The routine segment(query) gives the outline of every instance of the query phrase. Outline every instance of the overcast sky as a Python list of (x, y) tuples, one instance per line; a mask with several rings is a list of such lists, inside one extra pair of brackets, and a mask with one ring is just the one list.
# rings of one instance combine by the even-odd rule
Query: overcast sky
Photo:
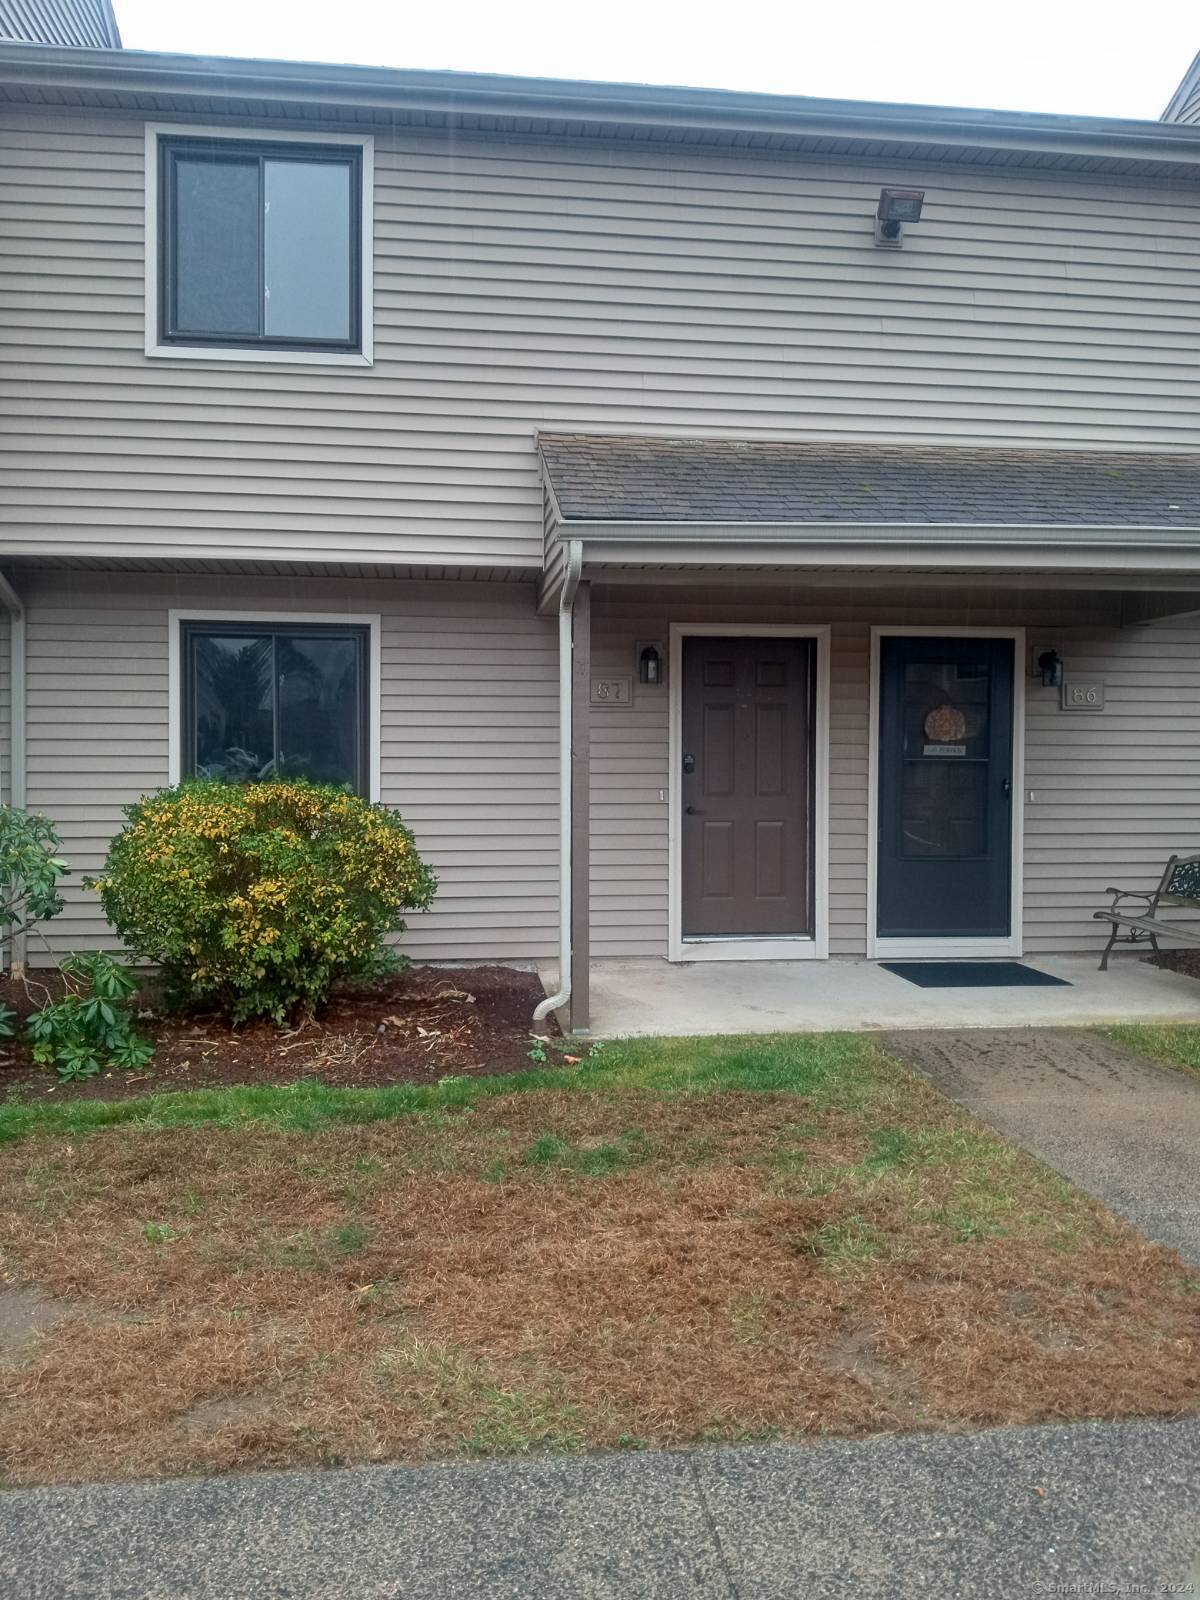
[(1156, 119), (1200, 45), (1199, 0), (848, 0), (460, 0), (403, 4), (392, 0), (114, 0), (125, 45), (137, 49), (714, 87), (795, 94)]

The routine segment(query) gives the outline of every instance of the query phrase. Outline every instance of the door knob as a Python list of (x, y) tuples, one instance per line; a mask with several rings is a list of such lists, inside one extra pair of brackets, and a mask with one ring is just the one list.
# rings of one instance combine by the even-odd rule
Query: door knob
[(685, 808), (687, 815), (696, 815), (703, 814), (703, 809), (690, 804)]

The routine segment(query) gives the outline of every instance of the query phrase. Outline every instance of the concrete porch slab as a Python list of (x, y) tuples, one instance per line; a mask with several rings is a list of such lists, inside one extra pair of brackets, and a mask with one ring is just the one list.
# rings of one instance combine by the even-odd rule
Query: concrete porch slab
[[(1097, 971), (1097, 957), (1041, 957), (1024, 963), (1068, 981), (1070, 987), (923, 989), (867, 960), (674, 964), (658, 958), (593, 962), (591, 971), (592, 1037), (713, 1035), (840, 1030), (869, 1031), (901, 1029), (1092, 1026), (1118, 1022), (1200, 1023), (1200, 982), (1132, 959), (1115, 960), (1107, 974)], [(540, 970), (549, 994), (557, 987), (553, 967)]]

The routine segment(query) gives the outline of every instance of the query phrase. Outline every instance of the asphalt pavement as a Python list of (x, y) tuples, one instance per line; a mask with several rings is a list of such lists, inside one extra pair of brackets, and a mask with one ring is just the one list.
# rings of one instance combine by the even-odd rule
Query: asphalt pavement
[(803, 1600), (981, 1596), (1200, 1594), (1200, 1419), (1173, 1423), (1087, 1424), (960, 1434), (421, 1467), (399, 1466), (11, 1492), (0, 1497), (0, 1591), (6, 1600), (518, 1600), (672, 1600), (679, 1597)]
[(940, 1090), (1133, 1222), (1146, 1236), (1175, 1248), (1189, 1261), (1200, 1266), (1200, 1078), (1123, 1049), (1092, 1032), (1011, 1028), (1000, 1030), (945, 1030), (892, 1034), (887, 1042), (903, 1059), (927, 1075)]

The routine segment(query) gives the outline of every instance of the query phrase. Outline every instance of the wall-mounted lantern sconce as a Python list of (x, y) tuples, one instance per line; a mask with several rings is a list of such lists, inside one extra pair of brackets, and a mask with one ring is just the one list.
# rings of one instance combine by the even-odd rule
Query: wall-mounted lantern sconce
[(901, 248), (903, 244), (903, 225), (920, 221), (925, 190), (913, 188), (885, 187), (881, 189), (875, 221), (875, 245), (886, 248)]
[(662, 683), (662, 655), (654, 644), (647, 644), (641, 649), (638, 659), (638, 672), (639, 680), (642, 684), (655, 685)]
[(1041, 679), (1043, 687), (1060, 687), (1063, 680), (1063, 661), (1056, 650), (1051, 649), (1043, 652), (1038, 656), (1038, 665), (1041, 675)]

